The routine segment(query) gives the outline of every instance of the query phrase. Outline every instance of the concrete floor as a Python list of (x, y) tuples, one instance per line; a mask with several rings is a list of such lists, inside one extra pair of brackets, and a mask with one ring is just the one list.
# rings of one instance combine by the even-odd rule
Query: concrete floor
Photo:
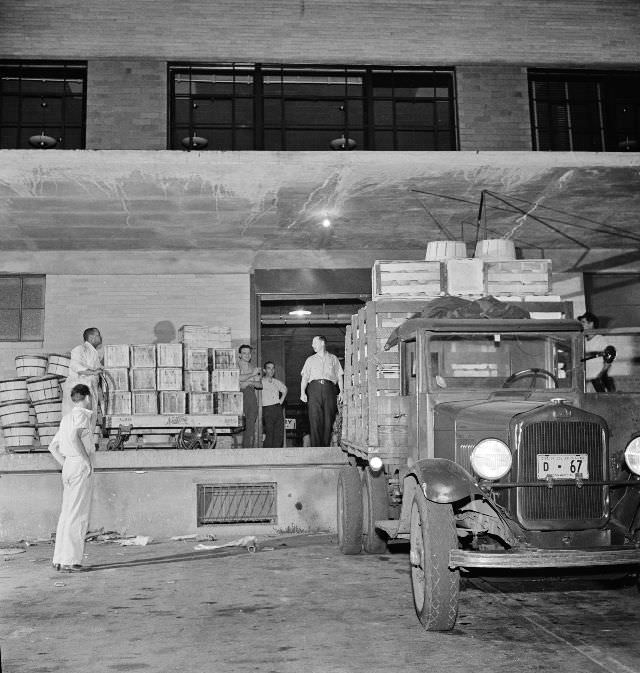
[(142, 547), (89, 543), (86, 548), (89, 571), (72, 575), (57, 573), (50, 567), (51, 545), (42, 542), (17, 555), (0, 551), (0, 642), (3, 673), (79, 673), (133, 671), (198, 673), (202, 671), (298, 673), (409, 672), (461, 673), (481, 669), (490, 673), (560, 671), (564, 673), (640, 672), (640, 649), (637, 586), (628, 583), (574, 582), (467, 582), (461, 596), (459, 621), (452, 633), (424, 633), (415, 616), (410, 591), (407, 555), (404, 550), (379, 556), (341, 556), (331, 535), (318, 534), (260, 539), (257, 553), (237, 548), (195, 552), (193, 541), (165, 541)]

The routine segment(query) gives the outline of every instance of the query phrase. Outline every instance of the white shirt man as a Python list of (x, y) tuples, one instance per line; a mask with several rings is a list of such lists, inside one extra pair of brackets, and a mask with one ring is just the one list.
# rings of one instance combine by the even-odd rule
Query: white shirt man
[(288, 390), (286, 385), (281, 381), (274, 378), (275, 370), (275, 364), (269, 360), (264, 366), (265, 375), (262, 379), (262, 401), (263, 423), (265, 435), (263, 446), (265, 448), (279, 448), (283, 446), (284, 440), (284, 416), (282, 406), (285, 400)]
[(102, 370), (102, 363), (97, 350), (103, 342), (98, 328), (89, 328), (83, 332), (84, 343), (72, 349), (68, 376), (62, 387), (62, 416), (68, 414), (74, 406), (70, 394), (74, 386), (80, 383), (89, 387), (92, 401), (92, 432), (97, 422), (97, 409), (99, 397), (99, 377)]
[(62, 467), (63, 494), (61, 510), (56, 532), (53, 564), (56, 569), (72, 572), (81, 568), (83, 560), (85, 537), (88, 528), (93, 487), (93, 473), (92, 458), (94, 451), (92, 419), (92, 402), (89, 387), (83, 384), (76, 384), (70, 394), (74, 405), (71, 411), (62, 418), (59, 429), (47, 448)]
[(342, 401), (343, 379), (343, 370), (337, 357), (326, 351), (326, 338), (322, 336), (315, 336), (312, 342), (312, 347), (315, 353), (306, 360), (301, 373), (301, 391), (300, 398), (303, 402), (307, 402), (310, 427), (311, 446), (330, 446), (333, 425), (337, 412), (337, 403)]

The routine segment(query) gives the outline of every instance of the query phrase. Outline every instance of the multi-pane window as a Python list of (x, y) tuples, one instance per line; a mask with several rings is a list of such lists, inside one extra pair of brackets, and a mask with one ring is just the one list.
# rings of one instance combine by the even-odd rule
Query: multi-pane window
[(0, 61), (0, 149), (83, 149), (85, 145), (86, 86), (86, 63), (55, 64), (32, 62), (10, 63)]
[(640, 151), (640, 73), (592, 73), (555, 73), (530, 71), (529, 80), (534, 150), (592, 151)]
[(318, 150), (341, 149), (391, 150), (455, 150), (456, 146), (454, 80), (452, 71), (403, 68), (260, 65), (235, 65), (215, 66), (170, 65), (170, 149), (244, 150)]
[(0, 275), (0, 341), (41, 341), (44, 337), (44, 312), (45, 290), (45, 276), (13, 275)]

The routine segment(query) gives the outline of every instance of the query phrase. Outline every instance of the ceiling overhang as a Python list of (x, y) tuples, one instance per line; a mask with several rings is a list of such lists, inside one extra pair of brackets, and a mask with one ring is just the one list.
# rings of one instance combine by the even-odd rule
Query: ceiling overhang
[[(282, 250), (353, 251), (374, 249), (390, 251), (424, 249), (428, 240), (465, 239), (472, 254), (476, 238), (512, 238), (518, 247), (544, 254), (560, 250), (617, 249), (634, 256), (640, 248), (640, 153), (480, 152), (194, 152), (157, 151), (34, 151), (0, 150), (0, 248), (4, 251), (213, 251), (240, 249), (257, 253)], [(332, 226), (322, 226), (326, 217)]]

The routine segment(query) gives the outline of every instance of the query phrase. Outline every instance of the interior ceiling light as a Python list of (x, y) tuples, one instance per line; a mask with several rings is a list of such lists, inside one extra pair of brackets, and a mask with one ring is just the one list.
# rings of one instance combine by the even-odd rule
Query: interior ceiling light
[(327, 228), (331, 227), (332, 222), (328, 216), (325, 216), (322, 221), (321, 223), (323, 227)]
[(629, 151), (633, 149), (637, 146), (637, 142), (635, 139), (631, 139), (627, 136), (626, 138), (618, 143), (619, 148), (625, 151)]
[(303, 308), (298, 308), (289, 312), (289, 315), (300, 317), (303, 317), (311, 314), (311, 311)]
[(331, 149), (336, 150), (351, 150), (355, 149), (356, 145), (356, 141), (351, 138), (346, 138), (344, 134), (339, 138), (337, 138), (330, 141), (330, 145)]
[(40, 105), (42, 114), (41, 117), (42, 130), (40, 135), (34, 135), (29, 137), (28, 142), (32, 147), (42, 149), (49, 149), (55, 147), (58, 142), (55, 138), (45, 133), (46, 123), (46, 115), (48, 104), (44, 97), (41, 97), (41, 101)]
[(208, 146), (208, 139), (197, 135), (194, 130), (193, 135), (182, 138), (181, 142), (182, 146), (188, 149), (195, 149), (199, 150), (204, 149)]
[(45, 149), (49, 149), (54, 147), (57, 145), (58, 141), (51, 136), (45, 134), (43, 129), (39, 135), (34, 135), (29, 137), (28, 141), (31, 146), (35, 148)]

